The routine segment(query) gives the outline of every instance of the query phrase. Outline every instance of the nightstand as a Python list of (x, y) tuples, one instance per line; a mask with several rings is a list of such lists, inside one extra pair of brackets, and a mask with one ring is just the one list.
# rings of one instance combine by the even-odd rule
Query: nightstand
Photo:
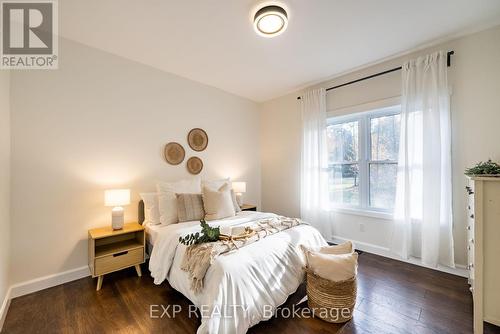
[(256, 205), (246, 204), (242, 204), (240, 207), (242, 211), (257, 211), (257, 209)]
[(101, 288), (104, 275), (116, 271), (134, 266), (138, 276), (142, 276), (140, 265), (145, 261), (145, 231), (143, 226), (137, 223), (126, 223), (122, 229), (118, 230), (113, 230), (111, 226), (107, 227), (92, 229), (88, 231), (88, 246), (89, 266), (92, 277), (98, 277), (97, 288), (98, 292)]

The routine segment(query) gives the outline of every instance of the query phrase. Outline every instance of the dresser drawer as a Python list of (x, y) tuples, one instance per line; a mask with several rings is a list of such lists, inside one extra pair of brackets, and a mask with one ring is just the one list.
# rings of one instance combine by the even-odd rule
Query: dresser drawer
[(142, 247), (131, 250), (108, 255), (100, 258), (95, 258), (95, 271), (94, 275), (100, 275), (131, 266), (142, 263), (144, 260), (144, 249), (145, 248)]

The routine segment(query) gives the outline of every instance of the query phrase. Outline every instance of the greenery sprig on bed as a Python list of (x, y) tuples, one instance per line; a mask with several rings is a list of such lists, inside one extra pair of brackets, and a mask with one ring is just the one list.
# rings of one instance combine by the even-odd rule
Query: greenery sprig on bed
[(491, 161), (491, 159), (490, 159), (486, 162), (481, 162), (479, 163), (475, 166), (471, 168), (466, 169), (465, 172), (466, 175), (499, 175), (500, 177), (500, 165), (496, 163)]
[(207, 224), (205, 220), (200, 220), (200, 224), (202, 228), (201, 233), (199, 232), (193, 233), (179, 238), (179, 242), (185, 245), (189, 245), (198, 244), (217, 241), (219, 240), (220, 232), (220, 227), (211, 227)]

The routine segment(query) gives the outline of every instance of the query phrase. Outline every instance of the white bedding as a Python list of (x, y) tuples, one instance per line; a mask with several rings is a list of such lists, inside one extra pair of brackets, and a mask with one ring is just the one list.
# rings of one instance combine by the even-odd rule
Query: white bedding
[[(303, 278), (304, 256), (298, 245), (315, 246), (323, 246), (327, 243), (316, 229), (308, 225), (300, 225), (273, 235), (235, 251), (217, 257), (207, 272), (204, 281), (204, 287), (202, 293), (196, 294), (190, 289), (191, 283), (186, 272), (179, 269), (187, 246), (178, 243), (179, 237), (200, 230), (199, 221), (168, 225), (162, 227), (156, 226), (148, 228), (149, 239), (154, 245), (150, 260), (149, 268), (156, 284), (160, 284), (167, 278), (172, 287), (179, 291), (192, 301), (200, 310), (202, 314), (201, 325), (196, 333), (221, 333), (229, 334), (244, 333), (252, 326), (263, 320), (269, 319), (274, 309), (285, 302), (288, 296), (297, 290)], [(210, 226), (229, 226), (246, 225), (256, 220), (275, 216), (275, 214), (255, 212), (240, 212), (237, 217), (209, 222)]]

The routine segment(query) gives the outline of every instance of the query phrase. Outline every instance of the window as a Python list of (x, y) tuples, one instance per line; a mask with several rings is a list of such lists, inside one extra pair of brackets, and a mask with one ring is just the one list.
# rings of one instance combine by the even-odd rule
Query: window
[(327, 134), (330, 202), (335, 206), (380, 211), (392, 211), (395, 199), (400, 126), (400, 106), (395, 106), (353, 115), (332, 118), (328, 119)]

